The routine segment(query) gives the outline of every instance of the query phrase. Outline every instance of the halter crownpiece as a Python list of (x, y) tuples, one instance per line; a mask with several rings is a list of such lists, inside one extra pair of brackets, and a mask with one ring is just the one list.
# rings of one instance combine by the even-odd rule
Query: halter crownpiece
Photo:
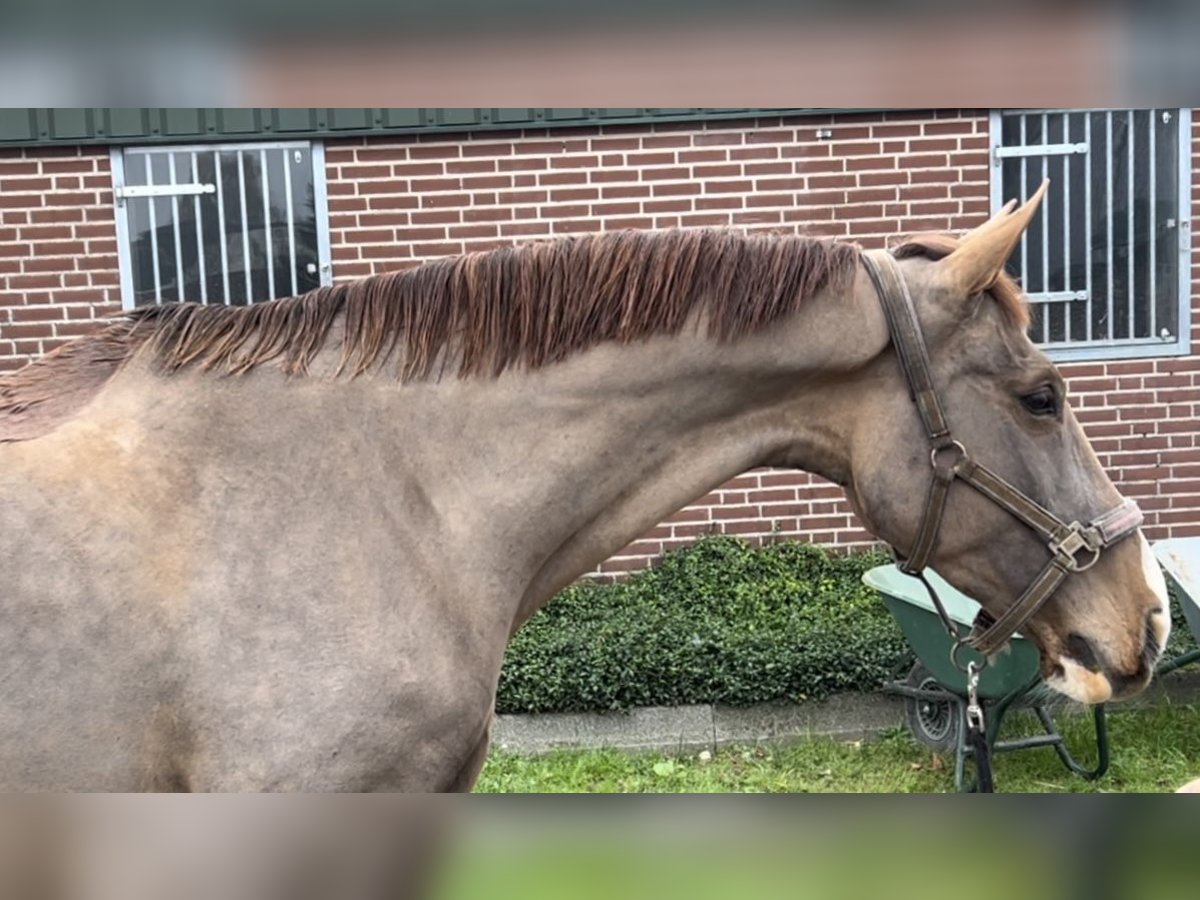
[[(1085, 525), (1060, 519), (998, 475), (972, 459), (964, 445), (953, 438), (932, 379), (928, 352), (910, 293), (895, 260), (889, 255), (874, 257), (864, 254), (861, 258), (880, 299), (897, 357), (929, 442), (932, 477), (917, 535), (907, 557), (898, 559), (899, 570), (919, 578), (927, 588), (942, 621), (956, 642), (953, 659), (962, 645), (970, 648), (987, 658), (1004, 646), (1044, 605), (1070, 573), (1084, 571), (1096, 563), (1104, 550), (1136, 531), (1144, 521), (1141, 511), (1129, 498)], [(1051, 558), (1018, 599), (996, 619), (981, 609), (968, 638), (962, 639), (934, 589), (923, 574), (935, 550), (950, 489), (953, 482), (963, 481), (1043, 537)]]

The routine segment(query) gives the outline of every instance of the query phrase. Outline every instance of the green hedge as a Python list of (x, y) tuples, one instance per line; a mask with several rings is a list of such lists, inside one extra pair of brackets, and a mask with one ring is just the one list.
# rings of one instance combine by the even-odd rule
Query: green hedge
[(616, 584), (579, 583), (567, 589), (525, 625), (510, 645), (500, 679), (497, 706), (499, 712), (598, 711), (643, 706), (715, 702), (742, 705), (772, 700), (822, 698), (834, 692), (878, 689), (909, 657), (907, 646), (881, 600), (859, 580), (864, 570), (885, 560), (880, 554), (836, 555), (807, 544), (780, 541), (757, 548), (735, 537), (711, 536), (664, 558), (659, 566)]

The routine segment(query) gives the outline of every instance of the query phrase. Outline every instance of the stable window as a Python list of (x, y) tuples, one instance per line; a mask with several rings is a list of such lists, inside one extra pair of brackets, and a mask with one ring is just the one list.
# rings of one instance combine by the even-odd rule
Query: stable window
[(1187, 354), (1189, 349), (1190, 301), (1190, 110), (1173, 108), (1132, 110), (1003, 110), (991, 114), (992, 208), (997, 211), (1007, 199), (1026, 199), (1047, 176), (1052, 188), (1009, 263), (1009, 270), (1020, 280), (1033, 305), (1032, 339), (1058, 359), (1104, 359)]
[(331, 280), (323, 148), (307, 141), (162, 147), (133, 147), (113, 150), (112, 158), (119, 245), (122, 297), (124, 308), (180, 300), (212, 304), (236, 305), (303, 293)]

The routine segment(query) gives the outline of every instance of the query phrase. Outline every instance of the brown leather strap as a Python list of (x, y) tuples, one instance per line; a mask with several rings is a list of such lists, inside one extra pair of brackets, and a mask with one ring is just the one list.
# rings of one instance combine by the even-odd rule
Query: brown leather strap
[(1022, 521), (1034, 530), (1049, 540), (1070, 526), (1020, 491), (994, 472), (968, 458), (964, 458), (956, 472), (959, 477), (981, 493)]
[(881, 300), (891, 337), (912, 398), (917, 407), (927, 436), (934, 446), (942, 446), (949, 442), (950, 431), (932, 379), (929, 356), (913, 301), (897, 265), (890, 255), (875, 257), (864, 253), (861, 258)]
[(1057, 589), (1070, 571), (1057, 558), (1050, 561), (1016, 601), (986, 628), (972, 633), (965, 643), (984, 657), (991, 656), (1007, 643), (1009, 639), (1039, 611)]
[(915, 574), (927, 567), (935, 549), (953, 475), (949, 477), (939, 477), (935, 469), (935, 475), (931, 480), (917, 536), (907, 556), (900, 563), (900, 569), (909, 574)]

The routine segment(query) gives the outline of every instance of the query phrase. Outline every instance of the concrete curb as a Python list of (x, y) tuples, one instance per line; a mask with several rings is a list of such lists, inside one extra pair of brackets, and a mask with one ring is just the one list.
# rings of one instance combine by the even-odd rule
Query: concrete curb
[[(498, 715), (492, 723), (492, 747), (531, 756), (559, 749), (589, 749), (604, 748), (685, 754), (731, 746), (762, 744), (782, 746), (821, 736), (847, 741), (873, 738), (890, 729), (904, 726), (903, 703), (899, 697), (882, 694), (843, 694), (821, 702), (794, 704), (767, 704), (744, 708), (705, 705), (678, 707), (653, 707), (603, 714)], [(1200, 702), (1200, 671), (1175, 673), (1129, 706), (1136, 707), (1163, 701), (1178, 702)]]
[(499, 749), (533, 755), (560, 749), (611, 748), (621, 750), (690, 753), (722, 747), (762, 743), (781, 745), (822, 736), (845, 740), (865, 739), (904, 723), (900, 699), (879, 694), (845, 694), (820, 703), (759, 705), (744, 709), (710, 705), (640, 708), (627, 712), (600, 714), (500, 715), (493, 720), (492, 746)]

